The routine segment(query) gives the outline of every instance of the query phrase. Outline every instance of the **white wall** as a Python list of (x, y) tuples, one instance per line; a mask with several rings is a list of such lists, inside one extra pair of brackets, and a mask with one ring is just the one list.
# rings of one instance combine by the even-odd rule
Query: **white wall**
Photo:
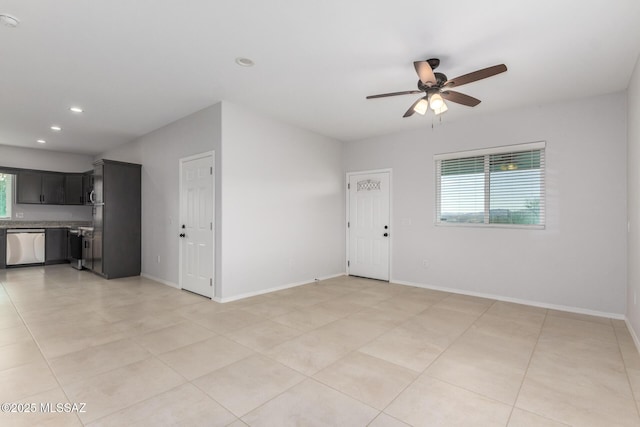
[(640, 57), (634, 70), (627, 93), (628, 141), (627, 166), (627, 197), (629, 226), (628, 239), (628, 278), (626, 314), (630, 325), (635, 333), (636, 337), (640, 336), (640, 280), (640, 156)]
[[(392, 280), (516, 299), (542, 304), (572, 307), (588, 311), (621, 315), (625, 312), (626, 268), (626, 119), (624, 94), (618, 93), (589, 99), (487, 115), (448, 124), (445, 113), (444, 123), (431, 129), (431, 119), (415, 117), (409, 120), (425, 120), (425, 128), (421, 130), (347, 143), (345, 147), (345, 171), (393, 168)], [(435, 227), (435, 189), (434, 154), (537, 141), (546, 140), (547, 178), (547, 224), (544, 230)], [(428, 268), (423, 267), (423, 260), (427, 260)]]
[[(217, 104), (172, 123), (148, 134), (133, 142), (101, 154), (95, 158), (101, 158), (142, 164), (142, 273), (176, 286), (179, 281), (179, 159), (208, 151), (216, 151), (216, 172), (219, 176), (221, 113), (221, 105)], [(219, 186), (215, 191), (218, 199), (220, 192)], [(216, 283), (220, 283), (218, 270)], [(220, 204), (217, 200), (216, 204), (218, 209)], [(217, 177), (215, 183), (220, 184)], [(160, 263), (156, 262), (160, 255)]]
[(342, 273), (344, 269), (344, 177), (342, 167), (342, 144), (338, 141), (269, 119), (227, 102), (223, 102), (222, 115), (222, 219), (223, 226), (222, 259), (222, 299), (229, 299)]
[[(61, 172), (84, 172), (92, 169), (93, 157), (86, 155), (74, 154), (27, 148), (0, 145), (0, 166)], [(13, 218), (22, 221), (86, 221), (92, 219), (91, 208), (86, 206), (67, 206), (45, 205), (15, 204), (12, 212)], [(18, 219), (16, 215), (23, 215)]]

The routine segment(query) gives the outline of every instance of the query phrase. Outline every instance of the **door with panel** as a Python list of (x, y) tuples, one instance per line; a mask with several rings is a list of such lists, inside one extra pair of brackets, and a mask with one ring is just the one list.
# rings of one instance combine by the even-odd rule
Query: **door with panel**
[(213, 298), (213, 163), (213, 157), (211, 154), (200, 157), (181, 160), (181, 187), (180, 191), (181, 203), (181, 214), (179, 235), (181, 242), (181, 265), (180, 282), (181, 288), (209, 298)]
[(389, 281), (390, 275), (390, 172), (377, 172), (373, 173), (353, 174), (349, 175), (348, 232), (349, 255), (348, 260), (348, 271), (350, 275)]

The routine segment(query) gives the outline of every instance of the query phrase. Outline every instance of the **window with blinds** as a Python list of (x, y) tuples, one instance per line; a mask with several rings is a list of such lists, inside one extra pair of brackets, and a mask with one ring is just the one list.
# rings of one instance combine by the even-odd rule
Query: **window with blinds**
[(543, 229), (545, 222), (545, 186), (544, 182), (545, 156), (545, 142), (539, 142), (491, 149), (436, 155), (436, 224), (524, 226)]

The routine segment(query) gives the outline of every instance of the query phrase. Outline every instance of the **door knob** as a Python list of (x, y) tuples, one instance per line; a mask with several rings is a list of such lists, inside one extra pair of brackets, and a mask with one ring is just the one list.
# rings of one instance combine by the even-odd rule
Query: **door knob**
[(186, 225), (184, 224), (180, 227), (183, 229), (187, 228), (186, 227)]
[(384, 227), (385, 230), (389, 228), (388, 227), (386, 224)]
[(383, 235), (384, 237), (388, 237), (388, 233), (384, 233)]
[(184, 238), (186, 236), (185, 233), (181, 233), (179, 236), (179, 237)]

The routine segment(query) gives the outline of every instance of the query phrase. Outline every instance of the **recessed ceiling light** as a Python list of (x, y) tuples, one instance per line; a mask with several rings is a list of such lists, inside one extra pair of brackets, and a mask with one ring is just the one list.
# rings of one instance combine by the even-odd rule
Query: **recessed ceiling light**
[(252, 59), (241, 57), (237, 57), (235, 60), (236, 63), (241, 66), (245, 67), (249, 67), (254, 66), (254, 61), (250, 60)]
[(0, 23), (8, 27), (14, 28), (18, 26), (20, 22), (18, 19), (10, 15), (6, 14), (0, 14)]
[(41, 144), (45, 144), (46, 142), (46, 141), (42, 139), (38, 139), (37, 142)]
[(82, 113), (84, 111), (81, 107), (73, 106), (69, 108), (70, 111), (76, 113)]
[(57, 132), (62, 130), (61, 126), (53, 125), (49, 128), (52, 130)]

